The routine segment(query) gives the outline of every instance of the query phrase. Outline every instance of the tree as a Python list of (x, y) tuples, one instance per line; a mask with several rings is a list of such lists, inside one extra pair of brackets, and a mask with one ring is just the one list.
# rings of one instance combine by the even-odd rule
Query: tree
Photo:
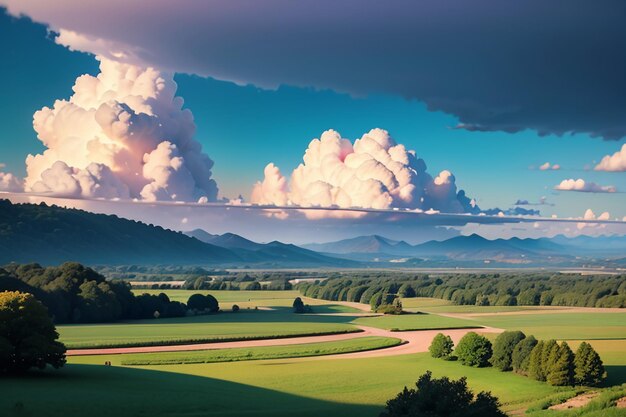
[(550, 385), (557, 386), (562, 386), (573, 385), (574, 381), (574, 355), (566, 342), (562, 342), (556, 351), (555, 357), (551, 360), (552, 364), (547, 373), (546, 380)]
[(551, 339), (544, 343), (543, 349), (542, 351), (541, 360), (544, 378), (543, 381), (547, 381), (548, 374), (556, 362), (558, 358), (559, 352), (559, 345), (555, 340)]
[(305, 306), (301, 298), (300, 297), (296, 297), (293, 303), (293, 309), (294, 313), (296, 313), (300, 314), (305, 313)]
[(455, 350), (455, 353), (459, 360), (465, 365), (479, 367), (489, 366), (489, 360), (492, 355), (492, 344), (488, 339), (473, 332), (469, 332), (460, 340)]
[(59, 368), (65, 364), (65, 346), (57, 341), (58, 334), (46, 309), (32, 294), (8, 291), (0, 293), (0, 373), (24, 372), (33, 367), (44, 369), (48, 364), (55, 368)]
[(213, 313), (219, 311), (219, 305), (217, 300), (213, 296), (209, 294), (205, 295), (199, 294), (194, 294), (189, 297), (187, 304), (187, 307), (192, 310), (203, 311), (208, 311)]
[(439, 379), (433, 379), (429, 370), (416, 381), (416, 388), (408, 389), (407, 387), (394, 398), (388, 401), (385, 408), (379, 417), (417, 417), (421, 416), (436, 417), (440, 416), (451, 417), (504, 417), (507, 415), (498, 409), (499, 405), (498, 399), (487, 392), (481, 392), (475, 396), (467, 387), (466, 378), (462, 378), (458, 380), (451, 380), (446, 377)]
[(448, 358), (453, 350), (454, 344), (450, 336), (447, 336), (439, 332), (434, 338), (429, 348), (429, 351), (432, 357), (437, 358)]
[(576, 352), (574, 362), (574, 381), (576, 384), (588, 386), (598, 386), (605, 377), (605, 369), (602, 361), (600, 357), (590, 344), (586, 342), (582, 342)]
[(232, 312), (238, 312), (240, 309), (240, 307), (236, 304), (235, 303), (232, 307)]
[(525, 338), (518, 343), (515, 347), (512, 353), (511, 360), (511, 365), (514, 372), (526, 375), (528, 373), (531, 353), (533, 349), (537, 344), (537, 340), (532, 335)]
[(416, 297), (416, 293), (413, 287), (408, 283), (403, 283), (400, 287), (398, 291), (398, 296), (404, 298), (409, 298)]
[(513, 351), (517, 344), (525, 338), (525, 334), (520, 331), (505, 331), (498, 336), (495, 341), (493, 347), (493, 355), (490, 360), (491, 364), (502, 371), (508, 371), (512, 370), (512, 357)]
[(529, 377), (536, 380), (541, 381), (545, 381), (545, 375), (542, 358), (545, 342), (540, 340), (534, 347), (531, 352), (529, 359), (528, 372)]

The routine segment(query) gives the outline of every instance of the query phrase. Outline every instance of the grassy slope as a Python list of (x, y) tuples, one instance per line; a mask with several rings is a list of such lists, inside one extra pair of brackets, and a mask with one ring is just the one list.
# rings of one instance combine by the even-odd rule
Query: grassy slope
[[(516, 409), (562, 390), (510, 373), (502, 373), (492, 369), (480, 369), (465, 367), (458, 363), (432, 359), (426, 353), (373, 359), (288, 359), (277, 361), (259, 361), (132, 368), (77, 365), (73, 364), (47, 378), (6, 379), (0, 381), (0, 388), (4, 394), (0, 399), (0, 414), (19, 401), (23, 402), (26, 410), (37, 416), (91, 415), (95, 417), (113, 415), (124, 417), (138, 414), (156, 416), (175, 415), (281, 416), (293, 415), (314, 416), (323, 414), (362, 417), (377, 416), (385, 401), (396, 394), (406, 385), (412, 385), (421, 373), (431, 369), (436, 376), (446, 375), (453, 378), (467, 376), (469, 385), (476, 391), (491, 390), (505, 405), (506, 410)], [(102, 363), (102, 357), (92, 357), (95, 362)]]
[(379, 317), (364, 317), (353, 320), (353, 323), (361, 325), (389, 329), (405, 330), (428, 329), (459, 328), (480, 326), (471, 321), (460, 319), (446, 317), (430, 314), (404, 314), (402, 315), (390, 315)]
[(330, 342), (310, 343), (293, 345), (244, 348), (220, 349), (184, 352), (170, 352), (143, 354), (101, 355), (96, 358), (86, 356), (71, 358), (71, 363), (102, 363), (109, 360), (115, 365), (158, 365), (226, 362), (269, 359), (278, 359), (329, 355), (378, 349), (400, 345), (401, 339), (371, 336), (348, 340)]

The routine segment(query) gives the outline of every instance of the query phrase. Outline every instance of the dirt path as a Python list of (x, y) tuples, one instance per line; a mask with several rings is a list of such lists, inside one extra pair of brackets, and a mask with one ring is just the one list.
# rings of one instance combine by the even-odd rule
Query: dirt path
[(324, 356), (325, 360), (339, 357), (344, 358), (361, 357), (377, 357), (426, 352), (432, 340), (437, 333), (442, 333), (450, 336), (456, 344), (466, 333), (473, 330), (482, 333), (499, 333), (503, 329), (487, 328), (439, 330), (424, 330), (401, 332), (392, 332), (387, 330), (365, 326), (356, 326), (363, 332), (332, 335), (269, 339), (232, 342), (225, 342), (179, 345), (90, 349), (71, 349), (67, 351), (67, 356), (101, 355), (139, 353), (173, 352), (238, 348), (245, 348), (269, 346), (279, 346), (348, 340), (370, 336), (378, 336), (402, 339), (404, 344), (388, 348), (376, 350)]
[(573, 397), (562, 403), (554, 405), (549, 407), (550, 410), (557, 410), (557, 411), (583, 407), (589, 403), (592, 399), (596, 398), (599, 394), (598, 392), (592, 392), (590, 393), (586, 393)]

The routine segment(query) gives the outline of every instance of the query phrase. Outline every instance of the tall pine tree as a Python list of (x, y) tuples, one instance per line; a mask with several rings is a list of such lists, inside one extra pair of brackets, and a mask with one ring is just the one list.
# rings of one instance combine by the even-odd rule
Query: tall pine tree
[(574, 381), (574, 355), (569, 346), (566, 342), (562, 342), (562, 344), (551, 350), (550, 357), (550, 363), (547, 369), (546, 381), (551, 385), (556, 386), (564, 386), (573, 385)]
[(545, 374), (543, 368), (543, 363), (542, 359), (544, 347), (544, 341), (539, 341), (532, 350), (529, 358), (528, 373), (529, 377), (539, 381), (545, 381)]
[(582, 342), (577, 350), (574, 361), (574, 382), (579, 385), (592, 386), (596, 386), (600, 384), (605, 376), (605, 371), (602, 360), (598, 354), (588, 342)]

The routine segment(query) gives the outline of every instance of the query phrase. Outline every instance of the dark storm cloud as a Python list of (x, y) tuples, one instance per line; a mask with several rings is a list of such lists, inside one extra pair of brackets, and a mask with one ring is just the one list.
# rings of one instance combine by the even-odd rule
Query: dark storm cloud
[(524, 1), (478, 0), (425, 1), (333, 0), (302, 1), (282, 0), (250, 1), (246, 0), (168, 1), (133, 2), (114, 0), (105, 2), (5, 0), (13, 14), (24, 13), (61, 31), (60, 41), (75, 48), (105, 55), (115, 52), (118, 59), (152, 64), (161, 68), (272, 88), (282, 84), (328, 88), (353, 94), (388, 93), (424, 101), (429, 108), (455, 115), (459, 121), (458, 128), (476, 131), (496, 131), (515, 132), (530, 128), (542, 134), (561, 134), (582, 132), (612, 140), (626, 136), (626, 2), (615, 0), (528, 0)]

